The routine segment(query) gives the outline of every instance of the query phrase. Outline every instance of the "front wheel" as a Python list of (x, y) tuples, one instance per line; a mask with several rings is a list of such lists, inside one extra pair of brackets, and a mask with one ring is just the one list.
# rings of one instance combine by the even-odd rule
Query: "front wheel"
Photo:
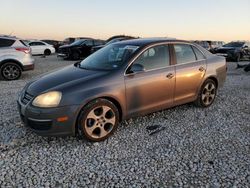
[(77, 52), (73, 52), (72, 57), (73, 60), (79, 60), (80, 58), (80, 54)]
[(111, 102), (105, 99), (98, 99), (91, 102), (83, 108), (79, 115), (77, 129), (78, 127), (78, 134), (81, 136), (85, 135), (84, 136), (88, 139), (95, 142), (102, 141), (111, 136), (116, 129), (119, 121), (119, 113), (115, 105)]
[(239, 54), (237, 54), (235, 58), (236, 63), (237, 62), (240, 62), (241, 58), (241, 55)]
[(203, 83), (203, 84), (201, 88), (198, 96), (195, 102), (196, 105), (200, 107), (204, 107), (204, 108), (208, 107), (214, 102), (217, 92), (217, 88), (216, 84), (213, 80), (209, 79)]

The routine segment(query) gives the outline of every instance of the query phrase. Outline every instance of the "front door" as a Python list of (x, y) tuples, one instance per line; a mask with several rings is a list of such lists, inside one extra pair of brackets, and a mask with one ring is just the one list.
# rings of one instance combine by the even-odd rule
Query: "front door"
[(127, 107), (127, 111), (129, 116), (136, 115), (153, 112), (158, 110), (163, 109), (173, 104), (173, 99), (175, 83), (175, 75), (174, 68), (170, 64), (169, 48), (168, 45), (160, 45), (148, 49), (143, 52), (133, 63), (142, 65), (145, 69), (145, 71), (136, 73), (126, 73), (125, 77), (126, 95)]

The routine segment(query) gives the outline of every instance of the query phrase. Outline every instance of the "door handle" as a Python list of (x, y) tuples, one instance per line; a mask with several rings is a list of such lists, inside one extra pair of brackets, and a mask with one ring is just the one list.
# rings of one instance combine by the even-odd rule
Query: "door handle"
[(167, 75), (165, 76), (169, 79), (172, 79), (174, 76), (174, 74), (172, 73), (170, 73)]
[(199, 70), (201, 72), (205, 71), (205, 68), (204, 67), (200, 67)]

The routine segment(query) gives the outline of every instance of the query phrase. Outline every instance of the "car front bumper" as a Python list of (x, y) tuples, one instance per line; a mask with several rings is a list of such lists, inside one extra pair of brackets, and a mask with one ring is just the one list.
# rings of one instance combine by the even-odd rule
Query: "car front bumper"
[[(75, 126), (78, 113), (78, 110), (79, 106), (77, 105), (68, 106), (53, 108), (39, 108), (35, 107), (30, 104), (31, 102), (27, 104), (26, 105), (22, 103), (21, 98), (20, 96), (17, 101), (18, 109), (20, 116), (25, 126), (27, 127), (37, 134), (43, 136), (66, 136), (75, 135)], [(60, 117), (67, 117), (65, 121), (58, 120), (58, 118), (62, 118)]]
[(60, 53), (59, 54), (58, 52), (57, 57), (68, 58), (70, 56), (68, 54)]

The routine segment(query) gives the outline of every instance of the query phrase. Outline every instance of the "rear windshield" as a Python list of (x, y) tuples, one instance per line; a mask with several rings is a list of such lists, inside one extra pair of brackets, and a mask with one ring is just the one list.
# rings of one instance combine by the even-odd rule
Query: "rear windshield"
[(15, 41), (15, 40), (10, 39), (0, 38), (0, 47), (9, 47), (13, 45)]

